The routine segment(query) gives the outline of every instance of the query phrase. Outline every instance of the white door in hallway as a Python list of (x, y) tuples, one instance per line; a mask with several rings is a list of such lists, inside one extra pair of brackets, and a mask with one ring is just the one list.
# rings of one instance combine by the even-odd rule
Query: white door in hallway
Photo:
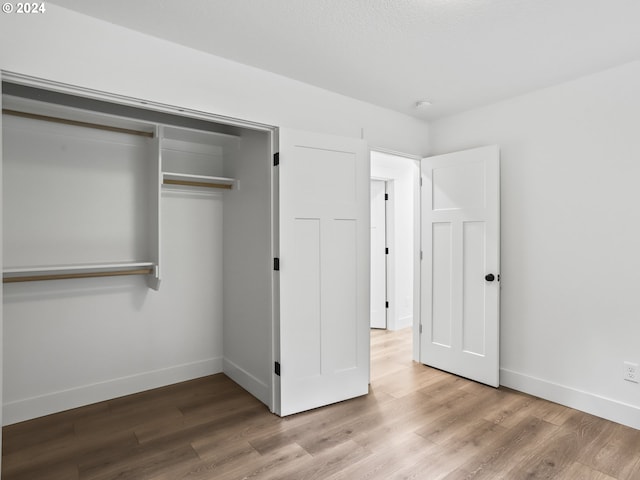
[(378, 328), (383, 329), (387, 328), (387, 312), (386, 303), (387, 289), (386, 278), (387, 274), (386, 269), (386, 202), (385, 198), (386, 192), (386, 182), (382, 180), (371, 180), (371, 296), (371, 328)]
[(421, 237), (423, 257), (421, 264), (421, 323), (420, 358), (422, 363), (496, 387), (499, 383), (500, 208), (499, 201), (499, 147), (488, 146), (469, 150), (426, 158), (421, 161), (422, 188), (421, 193)]
[(362, 140), (287, 130), (280, 130), (279, 183), (279, 249), (280, 253), (279, 288), (280, 317), (279, 328), (280, 396), (280, 415), (287, 415), (337, 402), (368, 393), (369, 371), (369, 311), (370, 213), (369, 209), (370, 165), (366, 143)]

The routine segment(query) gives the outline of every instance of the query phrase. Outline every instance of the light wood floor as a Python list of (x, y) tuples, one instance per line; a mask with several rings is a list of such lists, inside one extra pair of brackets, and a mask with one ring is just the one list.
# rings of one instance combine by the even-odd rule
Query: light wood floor
[(411, 362), (411, 339), (409, 330), (398, 332), (372, 331), (372, 382), (370, 395), (283, 419), (270, 414), (264, 406), (221, 374), (53, 415), (3, 428), (2, 480), (118, 480), (335, 479), (357, 480), (366, 479), (475, 479), (546, 479), (589, 480), (640, 479), (640, 431), (503, 388), (496, 390)]

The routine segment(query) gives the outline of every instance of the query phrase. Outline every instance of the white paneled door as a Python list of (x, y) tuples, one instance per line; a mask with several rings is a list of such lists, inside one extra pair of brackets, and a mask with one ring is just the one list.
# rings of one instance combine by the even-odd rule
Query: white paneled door
[(386, 304), (387, 296), (386, 271), (387, 267), (386, 252), (386, 202), (385, 198), (386, 192), (386, 182), (383, 180), (371, 180), (371, 223), (370, 227), (371, 233), (371, 289), (370, 293), (371, 301), (371, 315), (370, 324), (371, 328), (385, 329), (387, 326), (387, 311)]
[(369, 269), (370, 254), (369, 235), (369, 160), (366, 144), (361, 140), (284, 130), (280, 131), (279, 195), (280, 307), (279, 338), (280, 392), (280, 415), (287, 415), (333, 403), (368, 393), (369, 369)]
[(499, 147), (488, 146), (459, 152), (422, 159), (421, 232), (423, 259), (421, 263), (421, 323), (420, 358), (422, 363), (496, 387), (499, 383), (499, 327), (500, 261), (499, 162)]

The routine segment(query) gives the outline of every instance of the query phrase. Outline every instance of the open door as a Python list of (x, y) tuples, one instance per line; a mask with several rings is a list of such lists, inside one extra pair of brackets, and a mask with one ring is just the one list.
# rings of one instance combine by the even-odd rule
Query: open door
[(386, 182), (382, 180), (371, 180), (370, 187), (370, 195), (371, 201), (370, 205), (371, 215), (370, 233), (371, 239), (371, 258), (370, 265), (371, 287), (370, 291), (371, 307), (370, 328), (387, 329), (387, 262), (386, 215)]
[(421, 265), (421, 349), (420, 358), (422, 363), (495, 387), (499, 386), (499, 326), (500, 260), (499, 171), (499, 147), (490, 146), (422, 159), (421, 231), (423, 259)]
[(368, 393), (369, 371), (369, 227), (369, 183), (370, 167), (366, 144), (361, 140), (280, 129), (279, 142), (279, 297), (280, 305), (279, 338), (280, 404), (279, 414), (283, 416), (333, 403)]

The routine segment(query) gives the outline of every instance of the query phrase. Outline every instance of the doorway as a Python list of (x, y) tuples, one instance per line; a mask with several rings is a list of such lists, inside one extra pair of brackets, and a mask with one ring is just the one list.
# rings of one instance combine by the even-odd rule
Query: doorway
[[(373, 328), (384, 328), (394, 331), (414, 326), (414, 319), (419, 321), (418, 308), (419, 296), (414, 292), (419, 283), (419, 279), (414, 276), (420, 272), (415, 267), (419, 258), (419, 164), (416, 158), (394, 153), (373, 150), (371, 154), (371, 173), (372, 189), (377, 188), (384, 199), (385, 236), (382, 248), (378, 245), (380, 240), (372, 236), (372, 254), (371, 275), (376, 284), (371, 286), (372, 320), (378, 314), (373, 309), (374, 301), (378, 309), (381, 304), (385, 307), (385, 325)], [(383, 209), (374, 199), (372, 194), (372, 214)], [(386, 275), (377, 273), (386, 266)], [(417, 342), (414, 348), (414, 359), (417, 354)], [(380, 250), (385, 254), (380, 261)], [(374, 248), (376, 252), (377, 264), (373, 254)], [(376, 221), (372, 218), (372, 228)]]

